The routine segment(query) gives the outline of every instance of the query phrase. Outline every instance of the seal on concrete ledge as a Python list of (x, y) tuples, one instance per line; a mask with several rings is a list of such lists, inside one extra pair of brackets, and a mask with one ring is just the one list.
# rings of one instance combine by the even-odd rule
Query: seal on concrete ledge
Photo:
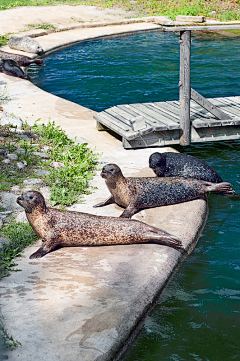
[(41, 54), (44, 52), (37, 40), (33, 39), (30, 37), (25, 36), (21, 37), (14, 36), (10, 38), (8, 42), (8, 45), (10, 48), (31, 53)]
[(128, 220), (115, 217), (98, 216), (85, 213), (71, 211), (67, 211), (51, 208), (47, 208), (42, 194), (36, 191), (29, 191), (17, 198), (17, 203), (21, 205), (25, 210), (27, 218), (32, 228), (43, 240), (43, 245), (34, 253), (29, 258), (39, 258), (43, 256), (54, 249), (58, 246), (91, 246), (145, 243), (149, 242), (162, 244), (177, 249), (183, 249), (181, 242), (178, 238), (160, 229), (148, 225), (142, 222), (134, 220)]
[(18, 65), (14, 60), (9, 60), (11, 59), (6, 60), (0, 59), (0, 71), (8, 75), (17, 77), (29, 80), (29, 79), (28, 75), (24, 73), (24, 72)]
[(154, 172), (158, 177), (176, 177), (193, 178), (210, 182), (215, 183), (219, 183), (224, 182), (220, 176), (214, 169), (204, 162), (192, 156), (185, 154), (171, 152), (167, 152), (163, 153), (155, 152), (149, 158), (149, 166)]
[(159, 177), (137, 178), (125, 178), (122, 173), (120, 168), (114, 164), (108, 164), (102, 168), (101, 176), (106, 179), (105, 180), (111, 195), (107, 200), (94, 206), (94, 207), (98, 207), (113, 203), (115, 203), (126, 208), (120, 217), (130, 218), (134, 214), (140, 209), (174, 204), (192, 200), (207, 193), (220, 192), (228, 197), (234, 194), (234, 192), (231, 188), (231, 184), (226, 182), (218, 183), (213, 183), (191, 178), (172, 177), (166, 178)]
[(25, 67), (31, 64), (35, 64), (34, 63), (40, 66), (44, 66), (44, 62), (43, 59), (33, 59), (29, 57), (21, 55), (11, 53), (2, 51), (0, 49), (0, 57), (5, 60), (9, 59), (12, 60), (16, 61), (19, 66)]

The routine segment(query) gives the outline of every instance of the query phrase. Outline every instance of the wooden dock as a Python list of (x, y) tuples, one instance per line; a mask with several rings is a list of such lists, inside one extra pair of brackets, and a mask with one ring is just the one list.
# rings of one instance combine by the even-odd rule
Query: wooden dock
[(233, 24), (235, 25), (193, 26), (163, 27), (163, 31), (180, 32), (180, 59), (179, 84), (179, 101), (173, 101), (119, 105), (113, 107), (99, 113), (95, 117), (98, 129), (103, 130), (110, 129), (122, 137), (123, 148), (133, 148), (170, 145), (175, 144), (188, 145), (192, 142), (202, 142), (240, 139), (240, 96), (212, 98), (205, 98), (190, 86), (191, 52), (191, 31), (240, 29), (240, 24)]
[[(115, 106), (96, 114), (97, 126), (99, 130), (105, 130), (109, 129), (122, 136), (122, 143), (124, 148), (133, 148), (157, 146), (163, 146), (175, 144), (180, 144), (180, 101), (173, 101), (146, 103), (119, 105)], [(228, 97), (212, 98), (206, 99), (219, 109), (223, 111), (228, 119), (219, 119), (194, 101), (190, 101), (191, 142), (202, 142), (240, 139), (240, 96)]]

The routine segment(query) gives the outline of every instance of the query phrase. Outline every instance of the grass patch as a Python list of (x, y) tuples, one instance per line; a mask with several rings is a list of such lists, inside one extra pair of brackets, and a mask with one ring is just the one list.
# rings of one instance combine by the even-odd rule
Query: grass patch
[[(0, 232), (0, 236), (9, 239), (9, 243), (4, 245), (0, 249), (0, 279), (1, 279), (9, 275), (10, 271), (13, 271), (13, 267), (17, 265), (13, 260), (13, 258), (20, 256), (22, 252), (27, 246), (31, 244), (39, 238), (33, 231), (29, 224), (22, 223), (18, 223), (13, 220), (12, 219), (9, 223), (5, 223), (2, 227)], [(22, 344), (18, 341), (13, 339), (9, 334), (4, 325), (4, 318), (0, 313), (0, 327), (1, 339), (0, 346), (4, 348), (10, 348), (11, 350)], [(20, 271), (15, 269), (14, 269), (14, 271)]]
[(51, 172), (50, 176), (46, 180), (47, 185), (50, 187), (51, 193), (50, 199), (52, 206), (59, 203), (63, 205), (70, 205), (76, 202), (79, 198), (79, 194), (88, 194), (91, 192), (88, 186), (88, 181), (92, 179), (99, 155), (94, 153), (88, 148), (87, 143), (77, 144), (73, 141), (69, 139), (65, 133), (60, 127), (56, 127), (54, 122), (50, 122), (46, 125), (37, 123), (31, 128), (42, 137), (39, 138), (40, 148), (42, 144), (46, 144), (50, 147), (48, 153), (52, 161), (57, 162), (62, 165), (58, 168), (48, 168)]
[[(18, 134), (10, 125), (0, 126), (0, 149), (8, 153), (16, 153), (20, 147), (21, 149), (18, 160), (7, 163), (2, 162), (6, 159), (4, 155), (0, 156), (0, 191), (8, 191), (14, 185), (21, 185), (26, 178), (42, 178), (50, 188), (51, 193), (50, 198), (52, 206), (59, 204), (68, 206), (78, 201), (82, 194), (88, 194), (91, 192), (88, 183), (92, 178), (96, 167), (99, 155), (90, 150), (87, 143), (78, 144), (71, 140), (59, 126), (55, 126), (54, 122), (50, 122), (46, 125), (37, 123), (31, 128), (26, 122), (23, 126), (25, 132)], [(50, 171), (50, 176), (37, 176), (34, 170), (36, 168)], [(43, 159), (33, 153), (35, 151), (47, 153), (49, 159)], [(17, 169), (16, 162), (19, 161), (23, 163), (25, 167), (21, 169)], [(58, 162), (59, 167), (55, 168), (51, 166), (51, 161)], [(27, 140), (20, 138), (30, 134), (31, 138)]]
[(0, 9), (7, 9), (19, 6), (31, 6), (54, 5), (65, 4), (78, 5), (83, 4), (88, 5), (99, 6), (103, 8), (120, 7), (128, 11), (133, 11), (137, 12), (137, 16), (160, 15), (169, 16), (173, 21), (177, 15), (196, 15), (209, 16), (209, 12), (214, 11), (216, 12), (214, 16), (217, 19), (223, 21), (236, 20), (240, 19), (240, 10), (239, 8), (240, 0), (234, 0), (226, 1), (213, 0), (209, 1), (203, 0), (160, 0), (135, 0), (134, 5), (131, 0), (36, 0), (0, 0)]
[(0, 46), (3, 46), (7, 44), (9, 40), (10, 36), (6, 35), (0, 35)]
[(40, 23), (38, 24), (29, 24), (27, 25), (29, 29), (38, 29), (51, 30), (55, 31), (56, 29), (57, 28), (53, 25), (45, 23)]

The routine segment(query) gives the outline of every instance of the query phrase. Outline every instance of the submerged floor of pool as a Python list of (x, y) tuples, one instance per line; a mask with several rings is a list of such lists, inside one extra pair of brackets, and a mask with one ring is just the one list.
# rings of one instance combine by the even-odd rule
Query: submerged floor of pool
[[(157, 360), (216, 361), (240, 360), (239, 332), (240, 320), (240, 254), (239, 223), (240, 216), (239, 195), (230, 199), (212, 194), (209, 198), (210, 215), (205, 230), (194, 252), (184, 265), (177, 277), (169, 286), (163, 299), (146, 320), (143, 330), (126, 355), (123, 361), (153, 361)], [(179, 62), (179, 35), (154, 32), (120, 38), (81, 43), (52, 53), (44, 59), (46, 64), (45, 68), (30, 67), (29, 72), (32, 82), (49, 92), (97, 111), (119, 104), (172, 100), (178, 98)], [(224, 38), (194, 37), (192, 43), (192, 62), (191, 85), (204, 96), (209, 97), (240, 95), (240, 69), (239, 65), (240, 47), (240, 38)], [(190, 145), (186, 148), (176, 148), (182, 152), (196, 156), (211, 165), (221, 176), (224, 180), (231, 182), (236, 192), (240, 193), (239, 162), (240, 141)]]

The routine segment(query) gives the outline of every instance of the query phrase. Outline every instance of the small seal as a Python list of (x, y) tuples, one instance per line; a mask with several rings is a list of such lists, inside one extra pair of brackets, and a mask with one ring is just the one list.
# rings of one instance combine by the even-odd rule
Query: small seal
[(44, 52), (38, 41), (30, 37), (25, 36), (21, 37), (14, 36), (10, 38), (8, 42), (8, 46), (13, 49), (16, 49), (22, 51), (28, 52), (30, 53), (41, 54)]
[(20, 68), (16, 62), (16, 61), (8, 59), (9, 60), (2, 60), (0, 58), (0, 71), (8, 75), (17, 77), (29, 80), (29, 79), (28, 75), (24, 73), (24, 71)]
[(148, 225), (142, 222), (135, 220), (128, 220), (115, 217), (98, 216), (85, 213), (71, 211), (67, 211), (51, 208), (47, 208), (42, 194), (36, 191), (27, 191), (17, 198), (17, 203), (21, 205), (25, 210), (27, 218), (32, 228), (43, 240), (43, 245), (34, 253), (29, 258), (40, 258), (54, 249), (58, 246), (94, 246), (141, 243), (157, 243), (172, 247), (179, 250), (183, 249), (181, 242), (178, 238), (160, 229)]
[(126, 208), (120, 217), (130, 218), (134, 214), (140, 209), (174, 204), (192, 200), (207, 193), (221, 192), (222, 195), (230, 196), (234, 194), (230, 183), (223, 182), (217, 184), (191, 178), (172, 177), (166, 178), (159, 177), (131, 178), (132, 177), (125, 178), (122, 173), (120, 168), (114, 164), (108, 164), (102, 168), (101, 175), (105, 180), (111, 195), (107, 200), (94, 206), (94, 207), (98, 207), (113, 203), (115, 203)]
[(2, 51), (0, 49), (0, 57), (5, 60), (9, 60), (8, 59), (16, 61), (19, 66), (25, 67), (35, 63), (36, 64), (40, 66), (44, 66), (44, 62), (43, 59), (33, 59), (29, 57), (21, 55), (11, 53)]
[(204, 162), (192, 156), (184, 154), (171, 152), (167, 152), (163, 153), (155, 152), (150, 156), (149, 161), (149, 166), (154, 172), (158, 177), (176, 177), (193, 178), (210, 182), (215, 183), (219, 183), (224, 182), (220, 176), (214, 169)]

